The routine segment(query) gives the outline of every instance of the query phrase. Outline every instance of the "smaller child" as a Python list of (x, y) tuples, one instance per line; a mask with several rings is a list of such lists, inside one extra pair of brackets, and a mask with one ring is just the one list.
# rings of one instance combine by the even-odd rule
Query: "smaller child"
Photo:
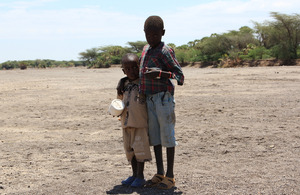
[(144, 95), (139, 94), (139, 59), (137, 55), (130, 53), (123, 55), (122, 62), (122, 70), (127, 76), (127, 80), (120, 79), (124, 81), (124, 93), (122, 94), (118, 93), (118, 99), (122, 99), (125, 106), (123, 113), (121, 115), (121, 122), (123, 130), (123, 137), (124, 147), (127, 159), (131, 163), (133, 175), (122, 181), (122, 184), (133, 187), (141, 187), (145, 184), (144, 173), (143, 175), (144, 167), (144, 162), (152, 160), (151, 155), (149, 143), (148, 132), (148, 120), (146, 102)]

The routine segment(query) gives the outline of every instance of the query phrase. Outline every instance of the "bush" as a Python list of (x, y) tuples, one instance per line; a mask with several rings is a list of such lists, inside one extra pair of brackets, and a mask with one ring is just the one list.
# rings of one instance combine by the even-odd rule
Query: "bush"
[(14, 69), (14, 68), (18, 67), (18, 63), (15, 61), (8, 61), (1, 64), (1, 69), (6, 70)]
[(25, 62), (20, 62), (19, 66), (21, 70), (23, 70), (27, 69), (27, 63)]
[(111, 56), (111, 60), (110, 58), (111, 64), (121, 64), (121, 58), (123, 57), (117, 56)]

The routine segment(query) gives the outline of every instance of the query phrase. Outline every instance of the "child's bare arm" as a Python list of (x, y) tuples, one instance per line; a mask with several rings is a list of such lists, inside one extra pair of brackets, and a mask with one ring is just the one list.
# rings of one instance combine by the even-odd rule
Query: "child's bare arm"
[(150, 79), (153, 79), (158, 78), (156, 79), (163, 78), (173, 78), (173, 74), (170, 72), (166, 71), (162, 71), (156, 68), (148, 68), (146, 72), (145, 71), (145, 76)]
[(125, 88), (124, 90), (125, 86), (125, 83), (127, 79), (128, 81), (128, 77), (124, 77), (121, 79), (120, 80), (116, 89), (117, 89), (117, 92), (118, 96), (121, 95), (123, 95)]

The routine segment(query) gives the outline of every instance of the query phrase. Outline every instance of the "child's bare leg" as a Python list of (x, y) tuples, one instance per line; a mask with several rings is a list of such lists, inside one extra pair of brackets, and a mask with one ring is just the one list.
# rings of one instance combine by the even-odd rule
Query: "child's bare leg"
[(131, 184), (131, 187), (143, 187), (145, 183), (143, 171), (144, 169), (144, 162), (137, 162), (136, 165), (137, 165), (136, 170), (137, 170), (136, 174), (136, 178), (134, 180)]
[(171, 147), (166, 149), (167, 155), (167, 171), (165, 179), (161, 182), (159, 183), (157, 187), (160, 189), (169, 189), (175, 186), (175, 182), (173, 170), (174, 162), (175, 151), (175, 147)]
[(138, 172), (137, 165), (138, 163), (135, 156), (134, 156), (131, 161), (132, 172), (132, 176), (129, 177), (121, 182), (123, 186), (124, 185), (129, 186), (133, 183), (137, 176), (137, 170)]
[(133, 174), (132, 175), (133, 177), (137, 177), (138, 169), (138, 163), (135, 156), (134, 156), (131, 161), (132, 172)]
[(137, 176), (135, 176), (141, 179), (144, 179), (144, 173), (143, 175), (144, 167), (144, 162), (137, 162)]
[(163, 159), (162, 150), (162, 146), (160, 145), (156, 145), (158, 146), (154, 146), (154, 150), (156, 161), (157, 170), (157, 174), (162, 175), (164, 175)]
[(166, 176), (172, 178), (174, 177), (173, 166), (174, 168), (174, 161), (175, 151), (175, 147), (171, 147), (166, 149), (167, 157), (167, 169)]
[(163, 180), (164, 176), (163, 177), (164, 173), (163, 159), (162, 150), (162, 146), (160, 145), (156, 145), (158, 146), (154, 146), (154, 150), (156, 162), (157, 170), (157, 174), (154, 175), (152, 179), (148, 180), (145, 185), (147, 187), (151, 187), (155, 186), (160, 182)]

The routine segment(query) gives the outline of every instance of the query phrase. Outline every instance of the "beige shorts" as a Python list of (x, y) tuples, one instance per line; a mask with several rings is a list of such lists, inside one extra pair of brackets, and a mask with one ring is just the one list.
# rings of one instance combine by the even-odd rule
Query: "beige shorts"
[(123, 140), (126, 156), (129, 162), (131, 162), (133, 157), (135, 156), (137, 161), (139, 162), (143, 162), (152, 160), (150, 149), (148, 134), (148, 132), (147, 128), (134, 128), (128, 127), (123, 129)]

